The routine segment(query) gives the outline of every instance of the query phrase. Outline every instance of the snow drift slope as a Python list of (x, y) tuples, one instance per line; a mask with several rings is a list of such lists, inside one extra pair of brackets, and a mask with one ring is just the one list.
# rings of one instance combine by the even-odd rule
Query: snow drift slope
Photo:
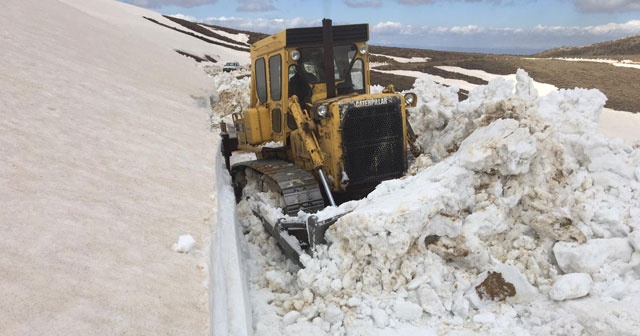
[[(179, 55), (161, 42), (166, 30), (148, 23), (149, 29), (135, 30), (127, 22), (146, 22), (138, 14), (139, 9), (113, 1), (58, 1), (13, 0), (3, 3), (0, 58), (0, 150), (4, 159), (0, 167), (0, 229), (2, 236), (0, 247), (0, 298), (0, 327), (2, 335), (75, 334), (150, 334), (193, 335), (207, 333), (209, 319), (207, 305), (207, 253), (212, 211), (214, 136), (209, 132), (208, 115), (209, 78), (190, 60)], [(190, 234), (197, 242), (190, 254), (175, 253), (170, 247), (182, 234)], [(107, 15), (98, 15), (104, 8), (110, 8)]]
[(341, 211), (353, 211), (339, 220), (326, 234), (333, 243), (315, 258), (302, 258), (306, 268), (298, 270), (284, 259), (243, 202), (237, 207), (245, 228), (249, 254), (254, 326), (257, 335), (268, 335), (279, 329), (283, 335), (307, 334), (366, 335), (438, 334), (597, 335), (605, 334), (634, 335), (640, 325), (640, 315), (636, 308), (640, 302), (640, 257), (637, 228), (640, 211), (640, 151), (636, 147), (596, 134), (597, 122), (606, 98), (597, 90), (561, 90), (539, 98), (526, 72), (518, 71), (516, 83), (498, 79), (472, 90), (467, 101), (458, 102), (455, 90), (421, 79), (414, 85), (422, 104), (412, 112), (412, 123), (427, 154), (418, 160), (410, 177), (384, 182), (364, 200), (341, 205)]

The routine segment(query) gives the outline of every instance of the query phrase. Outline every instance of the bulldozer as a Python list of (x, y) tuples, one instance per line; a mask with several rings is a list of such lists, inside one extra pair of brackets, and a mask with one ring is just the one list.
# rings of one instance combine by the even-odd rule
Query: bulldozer
[[(297, 220), (300, 211), (311, 214), (344, 201), (361, 198), (374, 189), (381, 181), (403, 177), (408, 168), (408, 157), (421, 155), (408, 119), (407, 108), (417, 106), (417, 96), (413, 93), (399, 94), (391, 84), (379, 93), (370, 93), (369, 55), (368, 50), (369, 24), (333, 25), (330, 19), (324, 19), (321, 27), (290, 28), (255, 42), (250, 49), (251, 66), (250, 107), (232, 114), (232, 133), (225, 122), (221, 123), (221, 151), (232, 179), (237, 201), (252, 195), (243, 195), (243, 189), (249, 182), (256, 182), (261, 190), (276, 193), (280, 198), (278, 206), (282, 209), (282, 217), (274, 219), (262, 213), (261, 208), (253, 208), (254, 213), (260, 218), (267, 232), (273, 236), (286, 256), (299, 265), (302, 252), (312, 254), (318, 244), (326, 244), (324, 233), (341, 215), (321, 219), (317, 215), (303, 216), (306, 220)], [(255, 153), (256, 160), (230, 164), (233, 153), (240, 150)]]

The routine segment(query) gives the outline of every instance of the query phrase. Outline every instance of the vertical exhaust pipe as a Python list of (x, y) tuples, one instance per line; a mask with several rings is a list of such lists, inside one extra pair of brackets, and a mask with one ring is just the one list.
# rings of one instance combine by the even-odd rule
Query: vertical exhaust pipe
[(327, 98), (332, 98), (336, 96), (335, 80), (334, 57), (333, 40), (332, 23), (332, 19), (323, 19), (323, 37), (324, 57), (326, 89), (327, 93)]

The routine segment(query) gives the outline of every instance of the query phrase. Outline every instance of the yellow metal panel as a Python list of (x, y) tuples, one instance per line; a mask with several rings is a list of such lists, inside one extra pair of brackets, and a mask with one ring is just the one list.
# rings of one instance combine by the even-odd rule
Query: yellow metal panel
[(244, 129), (247, 143), (254, 145), (261, 143), (260, 124), (258, 110), (254, 108), (249, 108), (243, 112), (244, 116)]
[(261, 106), (257, 108), (248, 108), (243, 112), (244, 130), (247, 143), (251, 145), (257, 145), (271, 140), (271, 123), (269, 110), (265, 107)]
[(272, 130), (271, 115), (270, 110), (263, 106), (258, 106), (258, 114), (260, 126), (261, 142), (266, 142), (272, 140)]

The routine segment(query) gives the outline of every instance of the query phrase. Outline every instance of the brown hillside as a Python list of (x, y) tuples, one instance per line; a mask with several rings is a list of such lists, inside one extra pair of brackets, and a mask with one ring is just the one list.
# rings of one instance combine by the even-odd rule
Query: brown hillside
[(623, 58), (632, 58), (639, 62), (640, 50), (640, 35), (636, 35), (623, 38), (584, 46), (576, 47), (562, 47), (549, 50), (539, 53), (533, 56), (540, 57), (559, 57), (592, 58), (596, 57), (601, 58), (611, 58), (616, 59)]

